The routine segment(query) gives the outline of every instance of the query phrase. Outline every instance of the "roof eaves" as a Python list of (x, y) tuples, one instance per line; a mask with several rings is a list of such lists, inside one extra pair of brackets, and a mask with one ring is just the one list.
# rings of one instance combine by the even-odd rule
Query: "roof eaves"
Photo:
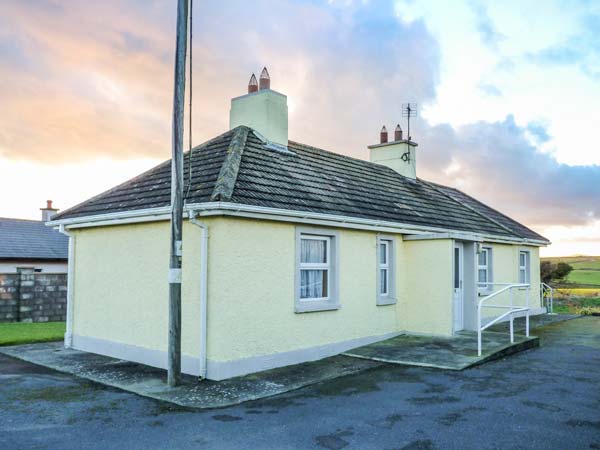
[(249, 127), (241, 126), (235, 129), (234, 134), (230, 142), (227, 152), (226, 158), (222, 165), (211, 197), (211, 201), (228, 201), (231, 199), (239, 171), (241, 161), (249, 131)]

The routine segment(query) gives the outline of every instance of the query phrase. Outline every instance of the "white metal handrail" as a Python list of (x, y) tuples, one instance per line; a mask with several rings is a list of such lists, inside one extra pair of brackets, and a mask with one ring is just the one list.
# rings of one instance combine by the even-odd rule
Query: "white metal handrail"
[[(526, 283), (478, 283), (481, 284), (506, 286), (501, 289), (490, 294), (480, 299), (477, 306), (477, 321), (478, 343), (478, 356), (482, 355), (482, 332), (488, 328), (506, 317), (509, 317), (510, 323), (510, 341), (514, 344), (514, 323), (513, 325), (514, 314), (521, 312), (525, 312), (526, 322), (526, 336), (529, 337), (529, 306), (530, 284)], [(481, 312), (484, 307), (488, 308), (505, 309), (509, 310), (482, 326), (482, 321)], [(517, 289), (526, 288), (526, 306), (515, 306), (513, 303), (513, 289)], [(510, 300), (510, 305), (483, 304), (492, 298), (496, 297), (505, 292), (509, 292)]]
[(542, 304), (543, 306), (545, 303), (546, 309), (548, 314), (553, 314), (553, 293), (554, 289), (546, 283), (542, 282), (540, 284), (540, 292)]

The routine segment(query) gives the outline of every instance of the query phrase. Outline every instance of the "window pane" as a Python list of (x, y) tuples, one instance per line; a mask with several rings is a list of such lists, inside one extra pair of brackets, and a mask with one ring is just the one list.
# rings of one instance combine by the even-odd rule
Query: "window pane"
[(384, 295), (388, 294), (388, 270), (386, 269), (381, 269), (380, 272), (380, 293)]
[(526, 265), (526, 254), (523, 252), (521, 252), (520, 255), (520, 266), (523, 267)]
[(483, 249), (479, 255), (479, 265), (483, 266), (487, 265), (487, 251)]
[(300, 298), (304, 299), (317, 298), (323, 298), (328, 296), (328, 270), (301, 270), (300, 291)]
[(522, 268), (519, 272), (519, 283), (526, 283), (526, 271), (523, 269)]
[(387, 247), (388, 247), (387, 243), (383, 242), (381, 242), (380, 245), (380, 264), (387, 264)]
[(479, 269), (478, 272), (478, 281), (481, 283), (485, 283), (488, 281), (487, 278), (487, 270), (483, 269)]
[(301, 263), (327, 263), (327, 240), (303, 239), (301, 241)]

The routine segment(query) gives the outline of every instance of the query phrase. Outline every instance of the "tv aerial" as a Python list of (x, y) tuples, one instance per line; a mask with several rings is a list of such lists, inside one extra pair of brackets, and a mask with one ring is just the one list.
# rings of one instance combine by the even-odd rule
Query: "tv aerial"
[(407, 117), (407, 138), (409, 142), (411, 140), (410, 127), (410, 121), (412, 117), (417, 117), (418, 107), (417, 103), (402, 103), (402, 117)]

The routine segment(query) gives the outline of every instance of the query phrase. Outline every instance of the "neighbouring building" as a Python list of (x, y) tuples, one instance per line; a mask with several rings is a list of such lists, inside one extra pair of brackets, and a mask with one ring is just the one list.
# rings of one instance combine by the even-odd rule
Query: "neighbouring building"
[(51, 219), (59, 210), (52, 207), (52, 201), (48, 199), (46, 207), (40, 209), (42, 213), (41, 221), (11, 218), (0, 218), (0, 273), (15, 273), (24, 268), (38, 272), (67, 273), (68, 245), (68, 237), (56, 230), (45, 226), (45, 222)]
[(52, 201), (48, 200), (45, 208), (41, 208), (42, 214), (42, 221), (7, 218), (0, 218), (0, 322), (33, 322), (64, 321), (66, 317), (67, 293), (67, 277), (68, 237), (60, 232), (44, 225), (58, 210), (52, 207)]
[[(231, 99), (230, 130), (193, 149), (190, 168), (186, 154), (186, 197), (182, 255), (182, 371), (216, 380), (324, 357), (403, 333), (450, 336), (459, 331), (477, 328), (477, 301), (502, 285), (518, 285), (513, 298), (500, 298), (495, 303), (526, 305), (530, 314), (543, 313), (539, 289), (539, 247), (549, 244), (549, 240), (459, 190), (417, 178), (417, 145), (396, 129), (392, 141), (383, 129), (379, 144), (370, 146), (370, 161), (356, 159), (288, 140), (287, 96), (270, 89), (269, 75), (264, 69), (258, 84), (253, 76), (246, 95)], [(167, 360), (170, 189), (171, 163), (167, 161), (133, 179), (55, 216), (51, 223), (71, 234), (66, 346), (164, 368)], [(488, 309), (486, 319), (498, 313)]]

